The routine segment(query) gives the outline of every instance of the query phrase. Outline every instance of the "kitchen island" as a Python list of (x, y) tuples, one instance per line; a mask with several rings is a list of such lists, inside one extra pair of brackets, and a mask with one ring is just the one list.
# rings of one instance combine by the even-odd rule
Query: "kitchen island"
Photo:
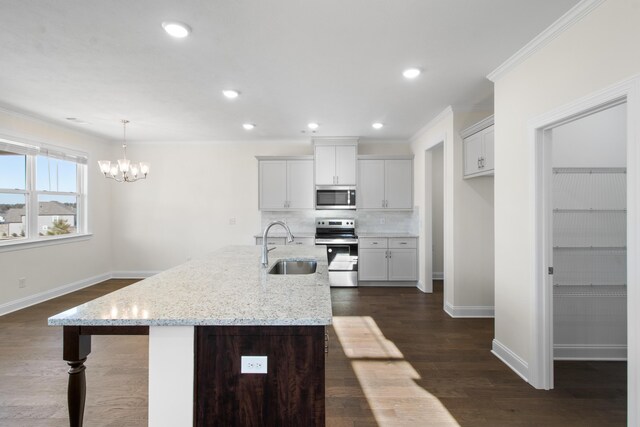
[[(330, 324), (332, 315), (325, 246), (278, 246), (270, 255), (271, 261), (268, 268), (261, 267), (259, 246), (234, 246), (223, 248), (201, 259), (193, 260), (122, 289), (49, 318), (49, 325), (63, 326), (64, 358), (69, 365), (69, 409), (71, 426), (82, 425), (85, 390), (85, 360), (91, 352), (91, 335), (149, 334), (149, 426), (224, 425), (324, 425), (324, 370), (325, 326)], [(284, 275), (268, 274), (268, 270), (280, 259), (317, 259), (317, 270), (314, 274)], [(256, 367), (254, 359), (246, 363), (242, 356), (263, 356)], [(267, 373), (243, 373), (257, 368)]]

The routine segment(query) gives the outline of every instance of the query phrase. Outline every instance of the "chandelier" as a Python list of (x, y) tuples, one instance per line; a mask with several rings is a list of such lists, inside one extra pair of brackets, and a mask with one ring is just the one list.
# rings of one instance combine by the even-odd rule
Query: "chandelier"
[(100, 170), (106, 178), (112, 179), (118, 182), (134, 182), (142, 179), (146, 179), (150, 169), (150, 165), (146, 162), (132, 163), (127, 159), (126, 152), (127, 147), (126, 140), (126, 126), (129, 121), (127, 120), (122, 120), (123, 126), (123, 148), (124, 154), (122, 159), (118, 159), (117, 162), (111, 162), (107, 160), (99, 160), (98, 163)]

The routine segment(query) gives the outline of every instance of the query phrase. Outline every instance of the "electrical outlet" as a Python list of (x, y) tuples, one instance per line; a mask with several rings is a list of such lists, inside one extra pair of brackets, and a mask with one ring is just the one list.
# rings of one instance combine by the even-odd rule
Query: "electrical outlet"
[(18, 287), (21, 288), (25, 288), (26, 286), (26, 278), (23, 277), (18, 279)]
[(237, 218), (233, 217), (229, 219), (229, 225), (236, 225), (236, 219)]
[(246, 374), (267, 374), (267, 356), (241, 356), (241, 373)]

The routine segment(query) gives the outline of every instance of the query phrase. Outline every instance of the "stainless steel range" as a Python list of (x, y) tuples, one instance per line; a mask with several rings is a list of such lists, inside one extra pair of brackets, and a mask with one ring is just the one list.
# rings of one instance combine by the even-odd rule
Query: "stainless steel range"
[(316, 221), (316, 228), (315, 245), (327, 245), (329, 281), (332, 287), (356, 287), (358, 282), (358, 238), (355, 232), (355, 219), (346, 219), (318, 218)]

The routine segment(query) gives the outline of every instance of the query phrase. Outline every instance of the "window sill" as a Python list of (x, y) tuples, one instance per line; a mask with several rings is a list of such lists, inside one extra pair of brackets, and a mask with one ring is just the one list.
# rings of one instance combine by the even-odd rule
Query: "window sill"
[(89, 240), (94, 235), (91, 233), (84, 234), (78, 234), (71, 236), (67, 236), (53, 237), (45, 239), (14, 241), (8, 241), (0, 243), (0, 253), (3, 252), (15, 251), (29, 249), (47, 246), (63, 244)]

